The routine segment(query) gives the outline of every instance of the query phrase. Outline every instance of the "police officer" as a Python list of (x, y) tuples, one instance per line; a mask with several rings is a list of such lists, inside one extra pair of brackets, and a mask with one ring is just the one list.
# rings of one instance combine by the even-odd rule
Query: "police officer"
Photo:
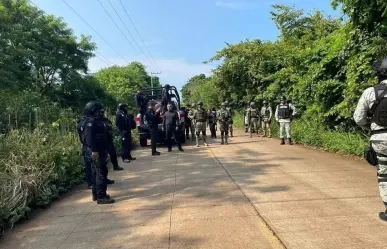
[(250, 107), (248, 104), (245, 111), (244, 119), (245, 129), (245, 133), (247, 133), (249, 129), (250, 125), (250, 121), (248, 115), (250, 111)]
[(171, 96), (169, 92), (170, 88), (170, 86), (171, 85), (167, 84), (163, 87), (165, 88), (162, 95), (164, 96), (162, 96), (162, 100), (163, 110), (164, 112), (167, 111), (167, 106), (171, 101)]
[(267, 100), (264, 100), (263, 102), (263, 106), (261, 110), (262, 124), (262, 128), (264, 133), (263, 137), (265, 137), (268, 135), (269, 138), (271, 138), (271, 131), (270, 127), (272, 115), (272, 109)]
[(221, 144), (228, 144), (228, 138), (229, 124), (230, 114), (226, 108), (226, 104), (227, 103), (223, 102), (220, 110), (219, 110), (217, 115), (219, 123), (221, 134)]
[(216, 139), (217, 120), (216, 116), (216, 112), (215, 108), (211, 108), (213, 109), (208, 110), (208, 121), (211, 134), (211, 138), (215, 138)]
[(200, 132), (202, 132), (202, 137), (204, 145), (204, 146), (208, 146), (206, 139), (206, 127), (208, 119), (208, 116), (206, 111), (203, 107), (203, 102), (201, 101), (200, 100), (197, 104), (197, 108), (194, 112), (194, 117), (196, 136), (196, 146), (199, 147), (199, 142)]
[(145, 123), (149, 128), (151, 132), (151, 140), (152, 152), (152, 156), (156, 156), (160, 155), (160, 151), (159, 153), (156, 149), (156, 147), (158, 139), (158, 122), (160, 118), (160, 112), (156, 112), (155, 106), (155, 102), (151, 102), (149, 109), (145, 116)]
[(107, 170), (108, 172), (107, 163), (107, 128), (105, 124), (102, 119), (104, 115), (104, 108), (102, 104), (98, 102), (90, 102), (86, 104), (85, 109), (87, 113), (92, 114), (92, 116), (88, 117), (84, 123), (84, 141), (86, 145), (86, 155), (88, 158), (92, 158), (93, 163), (92, 172), (92, 192), (93, 200), (96, 200), (98, 204), (109, 204), (114, 203), (114, 199), (110, 198), (106, 191), (107, 189)]
[(254, 129), (256, 132), (256, 136), (258, 136), (259, 116), (259, 111), (255, 104), (255, 102), (252, 102), (251, 101), (249, 110), (248, 115), (250, 126), (250, 139), (252, 136), (252, 130)]
[(373, 87), (370, 87), (365, 90), (360, 98), (356, 109), (353, 116), (356, 123), (360, 126), (366, 129), (371, 129), (371, 136), (370, 141), (372, 148), (376, 153), (378, 163), (377, 168), (377, 175), (380, 195), (386, 209), (386, 211), (379, 213), (379, 217), (384, 221), (387, 221), (387, 121), (387, 115), (385, 111), (387, 108), (387, 57), (379, 63), (374, 65), (374, 69), (377, 71), (379, 84)]
[(280, 131), (281, 145), (285, 145), (285, 138), (284, 134), (286, 131), (286, 136), (288, 139), (289, 144), (292, 145), (291, 132), (291, 124), (292, 118), (295, 113), (295, 109), (293, 105), (286, 102), (286, 98), (284, 95), (281, 100), (281, 103), (277, 106), (275, 114), (275, 117), (277, 121), (280, 125)]
[(229, 129), (231, 137), (233, 137), (233, 112), (230, 106), (228, 101), (225, 101), (226, 107), (227, 110), (230, 116), (229, 119), (228, 123), (229, 125)]
[(142, 115), (140, 116), (143, 122), (143, 117), (144, 115), (147, 111), (147, 104), (148, 100), (147, 100), (146, 96), (143, 95), (142, 91), (142, 87), (139, 87), (136, 96), (135, 100), (137, 108), (137, 111)]
[[(189, 132), (191, 128), (192, 122), (192, 121), (189, 117), (190, 106), (189, 104), (187, 105), (188, 109), (186, 108), (183, 109), (185, 117), (185, 127), (184, 127), (185, 129), (186, 139), (189, 139)], [(192, 131), (191, 132), (192, 134)]]
[(166, 133), (166, 139), (168, 147), (168, 152), (172, 152), (172, 136), (173, 136), (178, 147), (179, 151), (184, 151), (179, 140), (179, 137), (177, 133), (178, 132), (180, 123), (178, 113), (173, 110), (172, 104), (167, 104), (167, 109), (168, 111), (164, 113), (163, 124), (163, 129)]
[(86, 151), (87, 153), (87, 146), (84, 140), (84, 135), (85, 121), (93, 116), (93, 115), (89, 109), (84, 109), (84, 116), (79, 120), (77, 125), (77, 129), (81, 144), (82, 144), (82, 153), (84, 161), (84, 168), (86, 181), (89, 189), (92, 188), (92, 168), (91, 170), (92, 164), (92, 158), (88, 156), (87, 157)]
[(122, 103), (118, 105), (118, 111), (116, 115), (116, 125), (118, 128), (121, 134), (122, 140), (122, 150), (121, 154), (122, 160), (126, 163), (130, 162), (130, 160), (136, 160), (136, 158), (132, 157), (131, 153), (132, 139), (131, 130), (135, 128), (135, 124), (133, 115), (129, 114), (127, 110), (127, 105)]
[[(107, 117), (103, 117), (103, 122), (104, 120), (105, 124), (107, 127), (108, 134), (107, 135), (107, 147), (108, 153), (110, 157), (113, 167), (114, 170), (119, 171), (124, 169), (118, 165), (117, 154), (116, 149), (114, 144), (113, 127), (112, 123)], [(108, 180), (108, 182), (111, 182), (111, 180)]]
[(188, 113), (188, 116), (191, 121), (191, 127), (190, 125), (191, 133), (192, 138), (191, 136), (192, 141), (194, 141), (195, 137), (194, 139), (195, 135), (194, 136), (195, 132), (195, 125), (194, 114), (196, 106), (196, 105), (194, 102), (191, 106), (191, 108)]

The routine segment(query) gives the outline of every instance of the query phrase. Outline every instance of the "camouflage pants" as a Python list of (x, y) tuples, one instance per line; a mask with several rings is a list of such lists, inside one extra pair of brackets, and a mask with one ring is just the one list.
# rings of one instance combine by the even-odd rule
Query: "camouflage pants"
[(195, 128), (196, 130), (196, 135), (199, 136), (201, 131), (202, 133), (203, 134), (201, 135), (206, 136), (206, 122), (198, 122), (200, 121), (196, 122)]
[(271, 135), (271, 131), (270, 124), (267, 120), (265, 121), (266, 120), (262, 121), (262, 128), (264, 135), (272, 136)]
[(286, 134), (286, 138), (290, 139), (291, 137), (291, 123), (289, 122), (280, 122), (280, 139), (285, 138), (285, 132)]
[(250, 135), (252, 134), (252, 130), (254, 130), (255, 131), (257, 136), (258, 136), (259, 122), (259, 118), (251, 118), (250, 121)]
[(387, 210), (387, 141), (372, 141), (372, 146), (376, 153), (377, 153), (378, 163), (377, 170), (377, 174), (379, 189), (380, 195), (384, 204)]
[(219, 124), (219, 128), (221, 132), (221, 135), (228, 135), (229, 129), (229, 125), (226, 121), (225, 123), (221, 122)]

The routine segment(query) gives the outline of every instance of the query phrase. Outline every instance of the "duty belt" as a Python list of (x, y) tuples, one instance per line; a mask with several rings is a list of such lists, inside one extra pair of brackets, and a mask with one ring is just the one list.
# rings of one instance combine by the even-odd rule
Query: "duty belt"
[(202, 119), (204, 120), (197, 120), (197, 122), (205, 122), (207, 120)]

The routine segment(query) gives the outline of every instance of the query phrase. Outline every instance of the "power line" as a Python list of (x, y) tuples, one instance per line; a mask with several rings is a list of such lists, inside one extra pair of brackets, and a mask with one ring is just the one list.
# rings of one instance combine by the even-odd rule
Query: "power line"
[[(113, 63), (103, 55), (97, 51), (95, 51), (95, 57), (97, 58), (109, 66), (112, 65), (116, 65)], [(53, 42), (41, 37), (41, 36), (36, 37), (40, 40), (45, 42), (49, 44), (53, 44)], [(38, 9), (44, 13), (46, 12), (40, 8), (40, 7), (30, 0), (28, 1), (35, 6)], [(28, 20), (28, 18), (24, 16), (21, 16), (27, 20), (30, 21), (32, 20)]]
[[(138, 52), (137, 50), (132, 43), (127, 37), (119, 26), (115, 21), (113, 18), (103, 5), (100, 0), (97, 0), (105, 12), (115, 25), (127, 41), (132, 47), (136, 52)], [(152, 67), (149, 65), (148, 65), (148, 66)], [(147, 63), (149, 63), (148, 61)]]
[(79, 13), (75, 11), (75, 9), (71, 7), (66, 0), (62, 0), (79, 18), (95, 32), (110, 48), (119, 56), (126, 62), (129, 64), (129, 61), (128, 61), (119, 53), (117, 51), (111, 44), (93, 28)]
[[(152, 56), (149, 50), (141, 36), (138, 31), (134, 23), (130, 17), (130, 16), (122, 1), (123, 0), (121, 0), (119, 1), (127, 16), (135, 30), (141, 41), (147, 51), (153, 62), (156, 66), (156, 67), (160, 69), (160, 68), (155, 61)], [(109, 1), (110, 3), (110, 0)]]
[(139, 46), (136, 40), (128, 28), (125, 23), (122, 19), (120, 15), (117, 11), (113, 4), (112, 4), (110, 0), (108, 0), (108, 1), (110, 5), (113, 9), (116, 14), (120, 20), (122, 24), (123, 24), (126, 30), (133, 39), (133, 40), (136, 44), (138, 48), (139, 48), (141, 53), (143, 54), (145, 59), (148, 61), (149, 65), (152, 65), (153, 68), (152, 62), (151, 62), (147, 56), (141, 48), (141, 46)]

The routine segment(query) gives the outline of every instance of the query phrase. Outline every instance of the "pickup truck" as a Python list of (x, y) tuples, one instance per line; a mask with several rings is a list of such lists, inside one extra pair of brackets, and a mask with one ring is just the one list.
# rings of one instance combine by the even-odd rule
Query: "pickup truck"
[[(180, 101), (180, 96), (175, 86), (171, 86), (169, 90), (171, 95), (171, 100), (174, 110), (178, 112), (180, 123), (178, 134), (179, 134), (179, 139), (181, 143), (185, 143), (186, 138), (184, 133), (185, 121), (185, 113), (181, 110)], [(156, 111), (161, 112), (162, 105), (161, 100), (162, 102), (162, 94), (166, 89), (163, 87), (154, 87), (152, 88), (147, 88), (142, 90), (143, 94), (147, 97), (148, 102), (148, 106), (151, 101), (156, 103)], [(146, 147), (148, 142), (147, 140), (150, 139), (150, 130), (148, 126), (144, 123), (144, 119), (139, 112), (136, 117), (136, 124), (139, 137), (140, 147)], [(162, 129), (163, 120), (163, 116), (161, 113), (158, 126), (159, 133), (158, 139), (158, 143), (165, 143), (166, 134)]]

